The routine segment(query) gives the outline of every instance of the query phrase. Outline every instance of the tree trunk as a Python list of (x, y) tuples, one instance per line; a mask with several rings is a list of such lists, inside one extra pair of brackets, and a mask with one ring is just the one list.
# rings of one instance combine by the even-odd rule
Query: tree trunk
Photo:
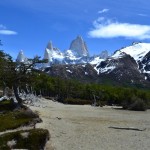
[(19, 96), (18, 92), (18, 88), (16, 84), (14, 84), (13, 87), (14, 92), (16, 100), (17, 100), (19, 105), (22, 105), (22, 100)]
[(6, 96), (6, 84), (3, 80), (3, 96)]

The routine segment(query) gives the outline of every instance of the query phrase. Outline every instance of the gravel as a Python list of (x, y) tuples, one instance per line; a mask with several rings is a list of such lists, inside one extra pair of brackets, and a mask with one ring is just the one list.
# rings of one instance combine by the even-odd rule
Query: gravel
[[(42, 123), (36, 124), (36, 128), (44, 128), (49, 130), (51, 137), (46, 146), (46, 150), (148, 150), (150, 146), (150, 141), (149, 143), (150, 135), (150, 109), (144, 112), (140, 112), (123, 110), (117, 107), (94, 107), (87, 105), (82, 106), (72, 105), (66, 105), (51, 101), (52, 100), (46, 100), (42, 98), (40, 102), (37, 102), (34, 106), (30, 106), (31, 109), (39, 112), (39, 114), (43, 121)], [(143, 131), (129, 130), (119, 130), (111, 128), (111, 126), (127, 128), (132, 128), (147, 129)]]

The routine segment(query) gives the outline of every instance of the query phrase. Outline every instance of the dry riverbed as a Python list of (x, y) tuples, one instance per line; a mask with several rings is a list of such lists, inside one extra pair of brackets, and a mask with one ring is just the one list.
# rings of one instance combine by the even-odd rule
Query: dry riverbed
[[(124, 110), (117, 109), (110, 107), (94, 107), (86, 105), (84, 106), (70, 105), (66, 105), (51, 101), (52, 100), (46, 100), (42, 98), (40, 102), (35, 103), (35, 105), (29, 107), (33, 110), (38, 111), (41, 118), (42, 118), (43, 122), (36, 125), (36, 128), (43, 128), (48, 129), (51, 136), (50, 140), (46, 143), (46, 150), (148, 150), (150, 147), (150, 110), (143, 112), (128, 111)], [(139, 129), (147, 129), (143, 131), (130, 130), (118, 129), (108, 128), (112, 126), (113, 127), (126, 127), (124, 128), (133, 127)]]

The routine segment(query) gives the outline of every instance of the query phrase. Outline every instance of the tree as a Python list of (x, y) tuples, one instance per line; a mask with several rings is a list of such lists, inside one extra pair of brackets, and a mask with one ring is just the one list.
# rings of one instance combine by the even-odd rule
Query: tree
[(12, 74), (13, 65), (12, 61), (13, 63), (11, 56), (7, 54), (2, 51), (0, 51), (0, 79), (1, 87), (2, 85), (4, 90), (6, 87), (7, 86), (9, 86), (11, 82)]
[(18, 88), (19, 87), (25, 86), (31, 82), (31, 80), (34, 74), (35, 70), (34, 68), (37, 63), (46, 63), (46, 60), (40, 60), (40, 57), (36, 56), (36, 57), (25, 62), (15, 62), (13, 61), (11, 56), (7, 54), (2, 51), (0, 51), (0, 79), (2, 82), (3, 87), (6, 88), (6, 87), (13, 88), (15, 97), (18, 102), (19, 105), (22, 105), (22, 99), (19, 97)]

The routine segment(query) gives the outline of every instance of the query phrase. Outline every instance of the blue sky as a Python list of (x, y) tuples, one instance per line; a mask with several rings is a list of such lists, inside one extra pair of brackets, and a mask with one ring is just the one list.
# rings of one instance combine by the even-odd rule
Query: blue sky
[(27, 57), (32, 57), (38, 55), (43, 57), (45, 48), (49, 40), (51, 40), (55, 46), (62, 50), (67, 50), (72, 40), (76, 38), (77, 35), (81, 35), (88, 45), (89, 51), (91, 55), (95, 54), (99, 54), (103, 50), (107, 50), (111, 53), (118, 49), (125, 46), (130, 45), (135, 41), (150, 42), (150, 14), (149, 16), (150, 8), (150, 1), (142, 0), (97, 0), (30, 0), (4, 0), (0, 2), (0, 38), (2, 41), (3, 45), (1, 49), (10, 54), (15, 58), (19, 51), (22, 49)]

